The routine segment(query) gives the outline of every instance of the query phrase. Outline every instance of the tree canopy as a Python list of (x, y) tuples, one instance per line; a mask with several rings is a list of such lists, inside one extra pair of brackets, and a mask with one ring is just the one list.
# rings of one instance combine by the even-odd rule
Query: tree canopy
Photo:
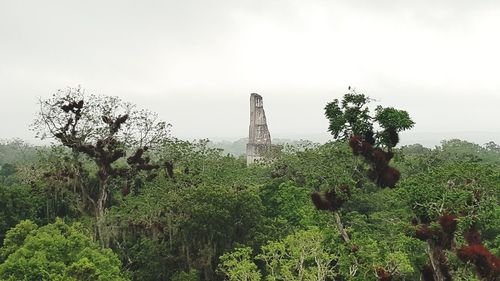
[(52, 138), (52, 146), (35, 147), (17, 140), (0, 142), (0, 280), (162, 280), (185, 281), (259, 280), (440, 281), (459, 280), (497, 281), (500, 274), (500, 226), (499, 222), (500, 156), (497, 143), (476, 144), (456, 139), (442, 141), (440, 146), (428, 148), (418, 144), (398, 146), (399, 134), (415, 125), (408, 112), (378, 102), (352, 89), (342, 97), (334, 99), (324, 108), (333, 140), (323, 144), (301, 141), (275, 146), (262, 163), (247, 166), (244, 157), (228, 154), (206, 139), (189, 141), (171, 137), (168, 124), (159, 120), (157, 115), (118, 98), (88, 94), (81, 88), (67, 88), (40, 102), (40, 110), (32, 127), (41, 138)]
[(88, 236), (79, 224), (68, 225), (58, 218), (54, 223), (40, 227), (28, 220), (23, 221), (7, 232), (5, 240), (0, 252), (3, 262), (0, 266), (0, 279), (5, 280), (127, 280), (126, 276), (120, 271), (121, 263), (117, 255), (109, 249), (102, 249), (94, 242)]

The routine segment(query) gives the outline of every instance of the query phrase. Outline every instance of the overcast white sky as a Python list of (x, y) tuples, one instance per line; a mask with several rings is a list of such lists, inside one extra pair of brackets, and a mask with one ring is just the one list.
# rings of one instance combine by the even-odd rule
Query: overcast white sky
[[(416, 122), (413, 134), (406, 134), (407, 142), (419, 141), (418, 134), (430, 133), (442, 138), (470, 136), (471, 140), (481, 142), (488, 138), (500, 143), (500, 1), (435, 0), (431, 1), (384, 0), (308, 1), (261, 0), (243, 1), (234, 0), (218, 1), (201, 0), (163, 1), (68, 1), (47, 1), (0, 0), (0, 138), (18, 137), (33, 140), (33, 133), (27, 129), (37, 109), (37, 97), (47, 97), (60, 88), (79, 85), (91, 92), (117, 96), (159, 113), (163, 119), (173, 124), (173, 135), (187, 139), (207, 137), (219, 139), (245, 137), (248, 133), (250, 93), (256, 92), (262, 95), (272, 137), (285, 137), (327, 139), (327, 122), (323, 115), (323, 107), (330, 100), (341, 97), (350, 85), (378, 100), (380, 104), (408, 110)], [(488, 137), (477, 139), (479, 133)]]

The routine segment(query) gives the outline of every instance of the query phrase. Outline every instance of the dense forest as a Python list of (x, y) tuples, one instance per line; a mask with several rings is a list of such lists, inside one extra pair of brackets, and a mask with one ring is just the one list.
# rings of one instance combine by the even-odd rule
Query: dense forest
[(177, 139), (169, 134), (170, 125), (160, 120), (156, 114), (114, 97), (87, 94), (80, 88), (68, 88), (39, 101), (40, 108), (31, 127), (37, 137), (54, 141), (52, 146), (33, 146), (19, 140), (3, 141), (0, 146), (0, 280), (220, 280), (243, 281), (266, 280), (491, 280), (498, 280), (500, 271), (500, 145), (493, 142), (480, 145), (456, 139), (442, 141), (441, 145), (431, 149), (418, 144), (398, 147), (399, 133), (414, 126), (411, 114), (391, 107), (373, 106), (369, 98), (353, 91), (327, 104), (324, 109), (333, 140), (322, 145), (304, 141), (288, 145), (274, 145), (259, 163), (247, 166), (244, 156), (235, 156), (215, 147), (207, 140), (189, 141)]

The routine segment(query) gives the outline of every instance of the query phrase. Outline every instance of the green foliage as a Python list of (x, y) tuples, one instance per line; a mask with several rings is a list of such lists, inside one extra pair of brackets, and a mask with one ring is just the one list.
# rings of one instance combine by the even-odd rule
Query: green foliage
[[(229, 154), (235, 157), (245, 157), (246, 151), (246, 146), (248, 142), (248, 138), (244, 138), (234, 141), (229, 141), (209, 142), (208, 147), (222, 149), (225, 154)], [(318, 144), (316, 144), (308, 140), (295, 140), (283, 138), (273, 138), (272, 141), (273, 146), (276, 145), (286, 147), (300, 148), (311, 147)]]
[[(82, 213), (86, 213), (85, 206), (85, 200), (79, 201), (75, 193), (79, 188), (79, 181), (75, 178), (70, 178), (69, 175), (74, 172), (73, 168), (69, 160), (71, 155), (68, 149), (53, 146), (38, 150), (37, 155), (37, 159), (29, 165), (19, 165), (15, 174), (11, 177), (16, 184), (24, 186), (37, 200), (32, 206), (40, 210), (40, 216), (44, 218), (45, 222), (54, 221), (56, 217), (72, 218), (76, 218), (80, 217)], [(83, 161), (82, 166), (89, 163)], [(31, 219), (37, 221), (36, 217), (31, 217)], [(13, 225), (19, 221), (18, 219)]]
[(298, 227), (305, 227), (313, 225), (317, 218), (317, 212), (314, 207), (310, 204), (310, 191), (305, 188), (296, 186), (290, 181), (285, 181), (287, 182), (273, 184), (264, 186), (260, 191), (260, 195), (266, 208), (266, 217), (272, 217), (284, 221), (285, 227), (290, 231)]
[(56, 222), (39, 228), (29, 221), (23, 221), (7, 233), (4, 246), (1, 250), (2, 256), (6, 257), (4, 263), (0, 264), (0, 279), (11, 280), (127, 280), (120, 271), (121, 263), (115, 254), (109, 249), (102, 249), (89, 237), (87, 232), (78, 223), (70, 226), (59, 219)]
[[(425, 248), (423, 243), (408, 236), (408, 226), (412, 217), (412, 213), (398, 189), (386, 189), (382, 190), (365, 187), (361, 189), (355, 189), (350, 199), (344, 206), (342, 216), (346, 230), (351, 236), (351, 245), (345, 245), (342, 249), (339, 262), (339, 273), (348, 280), (371, 280), (377, 267), (384, 268), (392, 272), (394, 276), (408, 278), (409, 280), (418, 279), (418, 273), (417, 268), (426, 261)], [(337, 243), (344, 244), (344, 240)], [(352, 252), (352, 247), (357, 250)]]
[(358, 94), (353, 90), (344, 96), (341, 102), (337, 99), (327, 104), (325, 108), (325, 114), (330, 123), (328, 130), (331, 132), (335, 139), (346, 139), (351, 135), (362, 135), (373, 128), (371, 118), (369, 114), (369, 108), (365, 105), (370, 102), (369, 98), (362, 94)]
[[(122, 261), (123, 267), (116, 266), (134, 280), (220, 280), (225, 276), (229, 279), (252, 272), (262, 280), (299, 280), (299, 268), (302, 263), (301, 280), (317, 280), (318, 273), (345, 280), (375, 280), (375, 268), (380, 267), (394, 272), (395, 280), (418, 280), (420, 268), (427, 263), (426, 243), (412, 238), (414, 231), (409, 223), (416, 213), (436, 217), (443, 209), (466, 213), (460, 220), (460, 231), (473, 221), (480, 227), (485, 245), (494, 253), (499, 253), (498, 197), (498, 166), (485, 164), (496, 162), (496, 151), (452, 140), (433, 150), (415, 144), (395, 150), (394, 165), (402, 171), (401, 188), (380, 190), (368, 181), (355, 188), (357, 163), (346, 143), (338, 142), (302, 147), (284, 147), (271, 164), (246, 167), (244, 159), (223, 155), (220, 150), (208, 147), (207, 141), (189, 142), (172, 139), (150, 156), (157, 162), (173, 161), (175, 178), (169, 178), (163, 170), (154, 180), (138, 174), (134, 179), (142, 182), (142, 188), (125, 197), (118, 192), (111, 193), (112, 206), (104, 216), (102, 237)], [(47, 172), (65, 171), (68, 167), (67, 157), (72, 157), (65, 149), (43, 150), (34, 166), (16, 165), (16, 170), (7, 177), (12, 180), (0, 186), (0, 199), (3, 228), (8, 229), (23, 219), (30, 218), (38, 224), (51, 220), (58, 214), (84, 223), (91, 220), (78, 210), (79, 203), (70, 191), (74, 184), (66, 179), (42, 176)], [(18, 262), (16, 280), (23, 274), (39, 276), (50, 268), (53, 278), (99, 280), (100, 266), (90, 254), (68, 262), (54, 262), (46, 254), (32, 254), (24, 266)], [(336, 233), (334, 218), (329, 214), (316, 211), (310, 200), (310, 192), (325, 190), (346, 182), (352, 186), (350, 200), (343, 205), (340, 213), (344, 227), (352, 240), (349, 245)], [(1, 258), (12, 266), (14, 257), (26, 249), (26, 237), (35, 237), (39, 229), (32, 223), (24, 222), (10, 232), (0, 253)], [(451, 258), (450, 262), (457, 280), (473, 280), (473, 268)], [(232, 274), (216, 275), (216, 269), (222, 266), (222, 256), (229, 257), (227, 261), (242, 260), (241, 264), (233, 262)], [(90, 175), (84, 184), (91, 189), (96, 171), (88, 160), (80, 160)], [(246, 256), (236, 250), (229, 253), (234, 248), (253, 249), (257, 259), (250, 253)], [(469, 203), (472, 194), (480, 194), (480, 199)], [(457, 243), (463, 243), (461, 236), (457, 234)], [(473, 183), (465, 184), (466, 179), (473, 179)], [(68, 254), (80, 250), (67, 250)]]
[(11, 140), (0, 140), (0, 166), (3, 166), (5, 164), (9, 164), (13, 165), (24, 164), (32, 162), (36, 160), (37, 152), (37, 147), (30, 145), (26, 142), (19, 139), (13, 139)]
[(16, 166), (12, 164), (8, 163), (5, 163), (1, 165), (0, 170), (0, 177), (8, 177), (14, 174), (15, 174), (16, 170)]
[(178, 272), (172, 276), (171, 281), (195, 281), (199, 280), (198, 275), (199, 275), (197, 271), (198, 270), (192, 269), (187, 272), (184, 271)]
[[(174, 279), (174, 276), (190, 276), (195, 273), (187, 273), (183, 271), (175, 273), (178, 268), (178, 260), (176, 259), (168, 242), (161, 239), (155, 239), (144, 236), (142, 236), (137, 239), (128, 239), (122, 242), (121, 246), (114, 250), (120, 257), (125, 258), (123, 262), (127, 267), (130, 272), (131, 278), (133, 280), (167, 280)], [(187, 280), (198, 280), (196, 279), (184, 279)]]
[(266, 168), (255, 164), (254, 167), (247, 168), (245, 159), (223, 154), (221, 149), (211, 148), (208, 140), (202, 140), (191, 142), (172, 138), (165, 141), (157, 152), (155, 156), (160, 163), (167, 161), (172, 162), (174, 169), (174, 178), (179, 181), (178, 185), (185, 187), (190, 186), (196, 186), (202, 184), (229, 185), (235, 187), (242, 187), (251, 185), (254, 179), (261, 181), (266, 180), (265, 177)]
[(226, 187), (210, 186), (201, 186), (197, 188), (184, 190), (180, 195), (180, 201), (177, 207), (183, 215), (179, 221), (181, 230), (198, 243), (208, 242), (210, 240), (218, 241), (225, 244), (231, 241), (240, 241), (246, 237), (259, 222), (262, 212), (260, 199), (254, 190), (250, 189), (244, 190), (233, 190)]
[(396, 129), (397, 131), (401, 131), (411, 129), (415, 123), (411, 119), (407, 111), (402, 110), (398, 110), (391, 107), (385, 108), (379, 105), (375, 110), (376, 114), (375, 115), (375, 119), (381, 127), (385, 129), (392, 128)]
[(498, 191), (500, 187), (500, 173), (498, 167), (478, 163), (456, 162), (449, 162), (412, 178), (404, 180), (403, 186), (408, 203), (412, 208), (418, 217), (433, 221), (437, 219), (440, 215), (447, 214), (458, 216), (463, 220), (468, 220), (469, 225), (471, 222), (480, 223), (486, 227), (494, 225), (499, 226), (497, 221), (500, 221), (498, 205)]
[(326, 280), (335, 277), (336, 273), (331, 265), (338, 257), (334, 250), (329, 252), (324, 245), (325, 240), (324, 235), (318, 228), (310, 228), (312, 229), (299, 231), (286, 237), (283, 241), (278, 241), (270, 242), (262, 247), (262, 253), (255, 258), (264, 261), (266, 270), (266, 280), (305, 280), (316, 281)]
[[(254, 171), (246, 171), (245, 166), (241, 167), (240, 162), (217, 154), (208, 153), (205, 157), (193, 158), (189, 164), (179, 161), (174, 163), (177, 171), (174, 179), (159, 177), (152, 181), (147, 181), (139, 194), (123, 198), (117, 207), (112, 208), (106, 218), (107, 222), (112, 225), (114, 230), (107, 233), (111, 244), (120, 244), (123, 248), (118, 251), (127, 255), (128, 262), (134, 269), (133, 278), (137, 280), (167, 280), (176, 272), (183, 271), (187, 268), (197, 269), (206, 278), (211, 279), (219, 256), (239, 243), (252, 241), (260, 227), (263, 217), (263, 208), (257, 186), (244, 186), (243, 173), (249, 173)], [(247, 175), (246, 185), (258, 180)], [(183, 172), (185, 165), (192, 168), (187, 174)], [(182, 153), (192, 153), (187, 150)]]
[[(442, 228), (435, 222), (443, 215), (450, 215), (457, 218), (458, 226), (453, 242), (459, 248), (466, 243), (461, 235), (472, 226), (480, 230), (483, 242), (493, 253), (498, 252), (498, 238), (500, 231), (500, 210), (499, 205), (500, 171), (499, 167), (473, 161), (457, 161), (453, 159), (446, 161), (442, 164), (429, 169), (403, 181), (401, 194), (411, 208), (418, 222), (430, 225), (429, 228), (438, 229)], [(469, 266), (464, 266), (450, 250), (448, 256), (449, 262), (444, 261), (451, 270), (454, 280), (476, 280), (473, 276), (474, 269)], [(433, 238), (427, 241), (433, 251), (442, 251), (441, 256), (448, 252), (435, 247), (436, 239)]]
[(219, 267), (220, 272), (227, 276), (228, 280), (233, 281), (257, 281), (261, 280), (261, 274), (258, 270), (256, 265), (251, 259), (252, 249), (249, 247), (242, 248), (237, 248), (232, 252), (227, 253), (223, 255), (219, 258), (220, 262)]
[(491, 142), (483, 147), (479, 145), (466, 141), (455, 139), (442, 141), (439, 149), (443, 157), (450, 160), (460, 161), (477, 162), (481, 162), (500, 165), (500, 151), (496, 149), (497, 144)]
[(309, 191), (316, 190), (328, 190), (332, 187), (340, 184), (353, 183), (352, 176), (352, 171), (356, 166), (356, 159), (353, 158), (349, 147), (343, 142), (329, 142), (320, 146), (310, 147), (303, 149), (293, 149), (284, 153), (272, 163), (272, 177), (279, 181), (291, 180), (298, 186), (307, 188)]
[(416, 241), (408, 237), (403, 233), (392, 233), (390, 239), (386, 238), (376, 232), (378, 230), (364, 231), (358, 229), (353, 237), (352, 242), (356, 251), (352, 253), (352, 248), (343, 247), (342, 252), (343, 254), (339, 256), (338, 265), (340, 274), (350, 280), (375, 280), (373, 278), (376, 268), (383, 268), (391, 272), (395, 277), (404, 278), (408, 278), (411, 280), (418, 279), (418, 275), (415, 263), (425, 261), (425, 248), (420, 241)]
[(44, 213), (45, 199), (43, 195), (38, 193), (36, 189), (28, 185), (20, 184), (4, 185), (0, 183), (0, 244), (7, 230), (16, 225), (20, 220), (29, 219), (39, 222), (43, 216)]
[[(123, 156), (108, 166), (98, 164), (92, 155), (76, 153), (70, 142), (62, 141), (68, 147), (35, 148), (18, 141), (0, 143), (0, 239), (5, 240), (0, 250), (0, 280), (168, 280), (181, 281), (215, 280), (347, 280), (354, 281), (377, 280), (376, 271), (381, 268), (392, 273), (393, 280), (420, 280), (420, 268), (428, 263), (427, 242), (415, 239), (415, 227), (409, 223), (416, 217), (432, 221), (444, 213), (459, 216), (459, 227), (454, 239), (458, 247), (466, 243), (460, 233), (473, 223), (480, 229), (484, 245), (496, 256), (500, 253), (499, 197), (500, 179), (500, 147), (492, 141), (483, 146), (459, 140), (442, 141), (441, 146), (431, 149), (416, 144), (395, 149), (392, 163), (401, 173), (401, 183), (394, 189), (381, 189), (364, 177), (367, 166), (354, 156), (344, 140), (353, 134), (362, 135), (374, 129), (377, 145), (392, 147), (388, 134), (409, 129), (415, 125), (407, 112), (390, 107), (369, 108), (371, 99), (352, 90), (341, 99), (334, 99), (325, 109), (330, 131), (336, 140), (322, 145), (304, 141), (276, 146), (271, 153), (272, 161), (247, 167), (244, 157), (228, 155), (206, 140), (193, 141), (140, 135), (152, 127), (168, 133), (168, 124), (156, 122), (155, 116), (113, 97), (84, 98), (86, 106), (78, 124), (68, 119), (72, 113), (64, 110), (70, 101), (85, 96), (82, 89), (66, 89), (41, 102), (42, 109), (34, 126), (40, 137), (65, 133), (81, 144), (97, 146), (98, 140), (109, 142), (110, 124), (105, 117), (130, 114), (129, 123), (111, 135), (120, 143), (115, 147), (127, 155), (149, 143), (157, 144), (154, 149), (149, 148), (143, 155), (162, 167), (154, 172), (132, 172)], [(350, 187), (348, 199), (335, 214), (317, 211), (311, 201), (311, 193), (330, 190), (346, 183)], [(473, 267), (449, 252), (448, 257), (454, 280), (476, 280)], [(113, 170), (127, 171), (126, 175), (105, 177), (100, 172), (103, 167)], [(233, 144), (223, 144), (233, 151), (244, 151), (244, 140)], [(102, 205), (100, 218), (94, 218), (97, 199)], [(99, 247), (91, 238), (98, 239), (110, 248)], [(77, 223), (69, 226), (56, 216)], [(344, 231), (340, 236), (338, 219)], [(44, 121), (53, 121), (48, 129)], [(68, 129), (74, 124), (75, 134)], [(434, 221), (431, 226), (440, 227)]]
[(372, 131), (377, 125), (384, 130), (376, 133), (377, 141), (381, 145), (389, 147), (394, 147), (389, 134), (388, 129), (394, 130), (398, 132), (412, 128), (414, 123), (407, 112), (390, 107), (385, 108), (380, 105), (376, 107), (374, 116), (371, 116), (370, 111), (367, 105), (371, 100), (363, 94), (359, 94), (353, 89), (349, 88), (349, 93), (344, 96), (341, 102), (336, 98), (325, 106), (325, 114), (329, 122), (329, 126), (328, 130), (336, 140), (345, 140), (354, 135), (363, 136)]
[(27, 236), (39, 227), (30, 220), (23, 220), (13, 228), (6, 233), (6, 237), (4, 241), (3, 246), (0, 250), (0, 261), (5, 261), (9, 255), (13, 253), (22, 246)]

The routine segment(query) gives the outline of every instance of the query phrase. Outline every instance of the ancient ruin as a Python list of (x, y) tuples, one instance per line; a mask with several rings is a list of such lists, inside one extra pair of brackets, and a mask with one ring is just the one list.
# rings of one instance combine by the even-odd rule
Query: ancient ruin
[(269, 131), (267, 125), (265, 113), (263, 107), (263, 100), (261, 96), (253, 92), (250, 97), (250, 114), (249, 137), (248, 143), (246, 149), (247, 161), (247, 165), (254, 163), (260, 159), (261, 159), (265, 152), (268, 151), (271, 146), (271, 139)]

